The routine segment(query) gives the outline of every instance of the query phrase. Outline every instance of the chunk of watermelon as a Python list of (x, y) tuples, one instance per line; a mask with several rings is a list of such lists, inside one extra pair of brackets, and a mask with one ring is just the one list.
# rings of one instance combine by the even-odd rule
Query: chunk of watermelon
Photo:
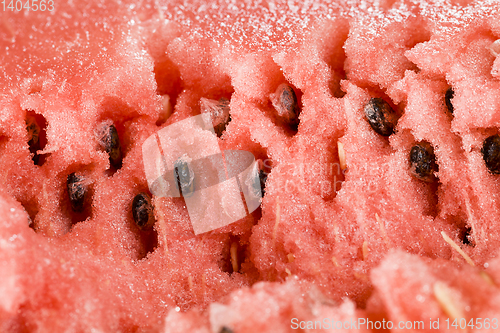
[[(500, 178), (486, 164), (500, 149), (494, 146), (485, 158), (484, 141), (497, 134), (500, 125), (499, 72), (500, 6), (494, 2), (458, 0), (443, 2), (414, 1), (314, 2), (146, 1), (136, 3), (85, 1), (54, 3), (54, 10), (15, 9), (0, 5), (0, 331), (11, 332), (186, 332), (293, 332), (303, 322), (305, 332), (315, 330), (308, 325), (327, 318), (342, 321), (353, 319), (425, 321), (484, 318), (499, 317), (498, 301), (500, 226)], [(161, 158), (201, 151), (205, 155), (241, 150), (252, 154), (259, 162), (258, 181), (265, 193), (258, 209), (243, 205), (242, 180), (211, 189), (200, 197), (214, 205), (196, 207), (199, 219), (211, 228), (193, 228), (186, 197), (156, 195), (144, 159), (148, 138), (156, 138), (156, 158), (149, 166), (163, 176), (168, 169)], [(363, 110), (372, 98), (382, 98), (394, 112), (394, 129), (388, 137), (374, 131)], [(206, 112), (216, 123), (217, 133), (179, 131), (179, 140), (160, 140), (159, 134)], [(436, 165), (425, 181), (414, 176), (409, 155), (412, 148), (423, 141), (433, 149)], [(146, 228), (134, 218), (134, 198), (141, 193), (148, 199)], [(226, 212), (237, 212), (238, 221), (227, 224), (222, 218)], [(287, 91), (294, 107), (280, 103), (280, 92)], [(223, 207), (225, 212), (209, 213), (215, 207)]]

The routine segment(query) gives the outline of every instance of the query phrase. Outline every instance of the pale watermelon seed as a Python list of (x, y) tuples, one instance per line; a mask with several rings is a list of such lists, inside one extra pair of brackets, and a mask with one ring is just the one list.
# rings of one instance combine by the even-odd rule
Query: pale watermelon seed
[(464, 318), (463, 308), (460, 305), (461, 302), (457, 302), (455, 291), (442, 281), (436, 281), (433, 286), (433, 292), (434, 296), (444, 313), (451, 318)]
[(343, 172), (347, 167), (346, 162), (346, 156), (343, 144), (339, 141), (337, 141), (338, 153), (340, 167)]
[(238, 244), (237, 242), (233, 242), (231, 243), (230, 252), (231, 263), (233, 271), (233, 272), (237, 272), (239, 271), (238, 252)]
[(161, 95), (161, 99), (162, 107), (160, 111), (158, 119), (156, 124), (159, 126), (166, 122), (171, 115), (173, 111), (173, 107), (171, 101), (171, 99), (169, 95), (165, 94), (166, 95)]
[(500, 53), (500, 39), (498, 39), (492, 43), (489, 48), (491, 54), (495, 57), (497, 57)]
[(441, 234), (444, 240), (456, 251), (460, 254), (469, 265), (474, 266), (475, 266), (474, 262), (472, 260), (456, 243), (443, 231), (441, 231)]

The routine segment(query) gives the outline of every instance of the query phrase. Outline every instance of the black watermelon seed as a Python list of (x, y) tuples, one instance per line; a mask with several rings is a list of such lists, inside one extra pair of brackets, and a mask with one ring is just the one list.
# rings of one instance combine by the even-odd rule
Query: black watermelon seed
[(213, 116), (214, 126), (214, 130), (218, 137), (221, 137), (226, 128), (227, 124), (231, 121), (230, 113), (229, 100), (225, 98), (221, 98), (218, 102), (217, 106), (217, 110)]
[(33, 160), (35, 165), (38, 165), (40, 156), (36, 153), (41, 149), (39, 138), (40, 134), (40, 128), (34, 117), (28, 116), (26, 119), (26, 127), (28, 134), (29, 142), (28, 140), (29, 150), (31, 154), (33, 154), (32, 160)]
[(279, 116), (283, 118), (290, 127), (292, 129), (296, 131), (298, 130), (300, 109), (298, 104), (298, 100), (296, 94), (294, 90), (290, 85), (284, 83), (277, 87), (276, 94), (277, 100), (272, 102), (274, 106), (278, 112)]
[(235, 332), (226, 326), (224, 326), (220, 329), (219, 333), (233, 333)]
[(87, 185), (84, 184), (85, 179), (83, 176), (79, 176), (75, 173), (71, 173), (67, 178), (67, 189), (71, 205), (72, 210), (75, 212), (82, 212), (84, 208), (85, 199), (88, 189)]
[(482, 149), (481, 150), (485, 164), (491, 173), (496, 174), (500, 174), (500, 137), (498, 134), (491, 136), (484, 140)]
[(262, 196), (264, 196), (265, 192), (265, 187), (268, 175), (263, 170), (259, 170), (259, 177), (260, 187), (262, 192)]
[(265, 188), (268, 175), (269, 174), (264, 171), (264, 164), (261, 160), (257, 160), (255, 165), (255, 169), (252, 172), (252, 177), (253, 183), (252, 188), (253, 186), (253, 192), (256, 197), (263, 197), (265, 194)]
[(221, 137), (223, 133), (226, 129), (227, 125), (231, 120), (230, 111), (230, 101), (226, 98), (223, 97), (218, 100), (207, 99), (205, 98), (200, 99), (200, 105), (202, 113), (209, 113), (213, 126), (215, 132), (218, 137)]
[(453, 114), (454, 108), (452, 103), (451, 100), (454, 96), (454, 91), (451, 87), (446, 91), (445, 96), (445, 101), (448, 111), (452, 114)]
[(99, 143), (101, 147), (109, 156), (110, 165), (117, 169), (121, 168), (122, 164), (122, 158), (119, 139), (118, 133), (116, 127), (112, 124), (110, 125), (105, 125), (101, 132), (99, 136)]
[(176, 180), (177, 187), (180, 191), (183, 196), (187, 197), (191, 195), (194, 191), (194, 174), (190, 167), (188, 162), (182, 159), (178, 159), (174, 165), (174, 176)]
[(138, 193), (134, 198), (132, 204), (132, 210), (133, 218), (137, 226), (142, 230), (151, 228), (154, 223), (153, 210), (150, 197), (145, 193)]
[(394, 133), (394, 129), (396, 126), (398, 119), (398, 117), (395, 112), (389, 104), (384, 100), (380, 98), (371, 98), (369, 102), (365, 105), (364, 110), (365, 116), (373, 130), (379, 134), (383, 136), (389, 136)]
[(411, 148), (410, 155), (410, 171), (415, 178), (428, 182), (432, 182), (435, 178), (434, 174), (437, 170), (437, 165), (435, 161), (435, 157), (433, 147), (429, 143), (425, 142), (421, 142)]
[(463, 244), (468, 245), (472, 245), (472, 229), (470, 226), (466, 226), (466, 227), (464, 230), (462, 240)]

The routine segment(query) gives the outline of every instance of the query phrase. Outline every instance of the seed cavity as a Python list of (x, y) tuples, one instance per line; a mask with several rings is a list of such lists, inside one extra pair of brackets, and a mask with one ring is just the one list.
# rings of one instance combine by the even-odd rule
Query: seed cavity
[(383, 136), (389, 136), (394, 133), (395, 128), (398, 120), (398, 116), (390, 105), (384, 99), (380, 98), (371, 98), (369, 102), (365, 105), (364, 110), (365, 115), (368, 122), (374, 131)]
[(28, 110), (26, 112), (26, 118), (25, 120), (28, 137), (28, 143), (30, 154), (32, 154), (32, 159), (35, 165), (41, 166), (44, 162), (45, 158), (45, 155), (37, 153), (45, 148), (46, 140), (46, 134), (45, 132), (46, 122), (45, 118), (41, 115), (37, 114), (34, 111)]
[(497, 134), (491, 136), (484, 140), (483, 145), (481, 152), (486, 166), (492, 174), (500, 174), (500, 136)]
[(279, 85), (275, 93), (270, 95), (270, 98), (273, 106), (276, 110), (280, 118), (281, 118), (288, 124), (290, 128), (296, 131), (298, 130), (300, 109), (298, 104), (298, 100), (296, 94), (294, 90), (289, 84), (284, 83)]
[(257, 160), (251, 173), (252, 181), (253, 193), (255, 197), (263, 197), (265, 193), (265, 187), (267, 179), (268, 174), (264, 171), (264, 165), (263, 161), (259, 159), (260, 160)]
[(200, 104), (201, 112), (210, 114), (211, 119), (214, 129), (214, 130), (218, 137), (221, 137), (226, 128), (227, 124), (231, 121), (230, 112), (230, 106), (229, 108), (230, 101), (226, 98), (223, 97), (217, 101), (217, 100), (202, 98), (200, 100)]
[(463, 230), (461, 240), (462, 238), (462, 243), (465, 245), (473, 245), (473, 242), (472, 229), (470, 226), (466, 226)]
[(74, 212), (82, 212), (84, 209), (85, 200), (88, 190), (88, 185), (85, 177), (78, 175), (75, 173), (71, 173), (67, 178), (67, 191), (70, 199), (71, 207)]
[(195, 177), (194, 173), (189, 163), (185, 157), (181, 157), (175, 162), (174, 167), (174, 177), (176, 181), (177, 189), (181, 192), (182, 196), (186, 197), (190, 197), (194, 193)]
[(153, 208), (151, 203), (151, 199), (149, 195), (145, 193), (138, 193), (134, 198), (132, 204), (132, 210), (133, 218), (137, 226), (142, 230), (146, 230), (151, 228), (154, 223)]
[(110, 163), (113, 168), (117, 169), (121, 168), (122, 164), (122, 156), (120, 147), (120, 143), (118, 133), (115, 125), (108, 121), (105, 121), (98, 126), (97, 134), (98, 140), (99, 148), (104, 151), (109, 155), (109, 159)]
[(452, 114), (453, 114), (454, 108), (452, 103), (451, 100), (454, 96), (454, 91), (451, 87), (446, 91), (445, 96), (445, 101), (448, 111)]
[(430, 182), (434, 181), (435, 177), (434, 173), (437, 171), (437, 165), (435, 161), (435, 157), (433, 147), (427, 142), (421, 142), (411, 148), (410, 155), (410, 171), (412, 175), (416, 178), (426, 182)]
[(40, 150), (40, 144), (39, 140), (40, 128), (37, 123), (34, 117), (32, 116), (27, 116), (26, 119), (26, 127), (28, 134), (28, 139), (29, 139), (28, 143), (30, 152), (33, 156), (32, 158), (35, 164), (37, 165), (39, 160), (39, 156), (37, 153), (38, 150)]
[(220, 329), (219, 333), (234, 333), (234, 331), (226, 326), (224, 326)]
[(26, 206), (25, 208), (23, 204), (23, 209), (26, 214), (27, 219), (28, 223), (28, 226), (33, 229), (34, 229), (34, 223), (31, 217), (26, 208)]
[(259, 177), (260, 187), (262, 192), (262, 196), (264, 196), (265, 192), (265, 187), (268, 175), (263, 170), (259, 170)]

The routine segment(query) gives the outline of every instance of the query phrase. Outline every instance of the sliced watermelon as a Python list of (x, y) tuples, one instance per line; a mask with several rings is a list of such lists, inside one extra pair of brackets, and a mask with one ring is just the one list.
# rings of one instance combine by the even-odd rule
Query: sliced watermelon
[[(344, 321), (359, 318), (375, 321), (428, 321), (500, 317), (498, 307), (500, 211), (500, 140), (496, 140), (500, 124), (499, 75), (500, 5), (485, 1), (382, 1), (250, 2), (175, 0), (127, 4), (117, 1), (44, 2), (46, 10), (10, 7), (0, 8), (0, 296), (0, 332), (271, 332), (315, 331), (309, 326), (326, 318)], [(219, 183), (202, 194), (191, 172), (217, 170), (228, 183)], [(234, 151), (238, 168), (250, 153), (256, 161), (239, 179), (224, 155)], [(198, 115), (206, 115), (216, 130), (180, 128)], [(178, 195), (162, 195), (151, 185), (165, 186), (167, 177)], [(198, 158), (217, 155), (205, 169), (189, 168)], [(206, 206), (192, 205), (187, 197), (194, 192)], [(161, 134), (180, 127), (175, 141)], [(209, 227), (198, 228), (190, 208), (197, 210), (197, 220)], [(265, 194), (252, 203), (247, 199), (252, 193)], [(363, 325), (348, 331), (378, 330)], [(238, 217), (228, 222), (224, 214)]]

